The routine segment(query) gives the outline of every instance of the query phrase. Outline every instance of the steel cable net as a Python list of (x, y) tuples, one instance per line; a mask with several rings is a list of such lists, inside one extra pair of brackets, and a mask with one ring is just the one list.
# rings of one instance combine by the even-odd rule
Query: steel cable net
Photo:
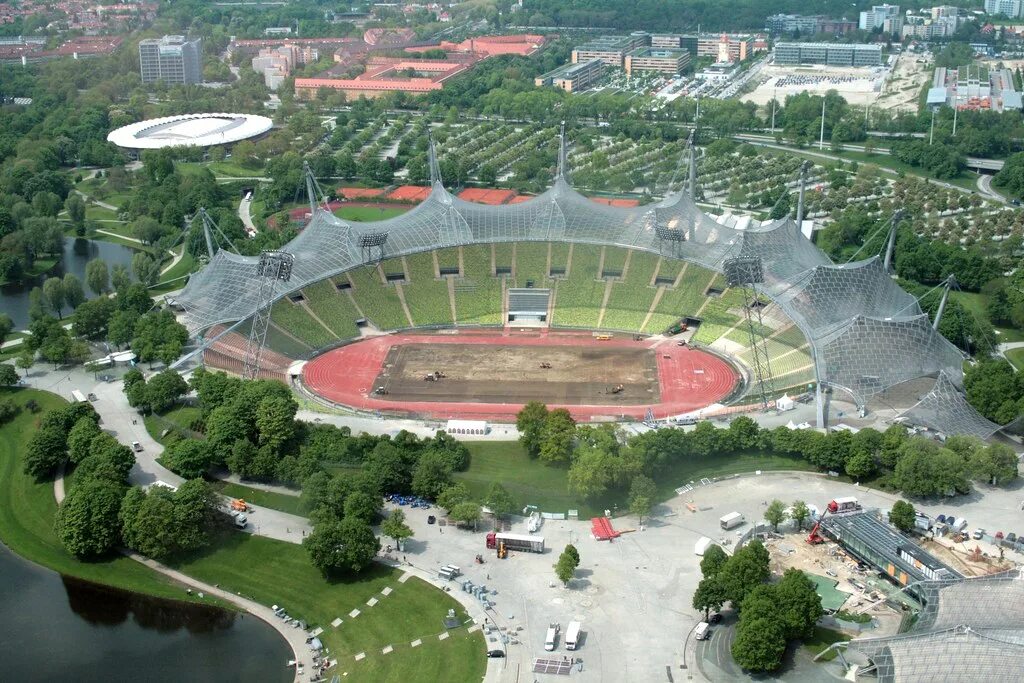
[[(873, 395), (904, 381), (945, 372), (957, 388), (961, 381), (961, 353), (934, 330), (914, 299), (894, 284), (876, 258), (844, 266), (835, 265), (787, 219), (740, 229), (724, 225), (699, 209), (687, 192), (674, 193), (658, 203), (626, 208), (599, 204), (576, 192), (560, 172), (550, 190), (520, 204), (493, 206), (470, 203), (454, 197), (435, 179), (428, 198), (406, 213), (384, 221), (351, 224), (318, 207), (301, 234), (281, 249), (295, 255), (294, 271), (287, 287), (276, 292), (277, 298), (365, 263), (359, 238), (387, 235), (382, 255), (388, 259), (441, 248), (500, 242), (560, 241), (632, 248), (691, 262), (720, 273), (727, 258), (760, 257), (765, 278), (757, 289), (772, 299), (796, 322), (811, 343), (819, 381), (848, 390), (858, 404), (864, 406)], [(255, 259), (219, 251), (174, 299), (184, 312), (183, 321), (193, 334), (216, 324), (241, 320), (251, 316), (259, 303)]]
[(850, 640), (849, 648), (863, 653), (876, 666), (878, 681), (965, 681), (972, 680), (1017, 681), (1024, 663), (1024, 583), (1019, 568), (991, 576), (920, 582), (915, 585), (925, 605), (909, 633), (887, 637)]
[(915, 405), (900, 415), (911, 423), (944, 433), (973, 435), (983, 439), (989, 438), (1003, 427), (984, 418), (971, 406), (944, 370), (939, 375), (934, 387)]

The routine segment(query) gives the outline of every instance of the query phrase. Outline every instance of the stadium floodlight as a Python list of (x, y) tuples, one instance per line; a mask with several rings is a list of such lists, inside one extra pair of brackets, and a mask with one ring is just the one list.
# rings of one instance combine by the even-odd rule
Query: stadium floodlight
[(280, 251), (265, 251), (260, 254), (255, 273), (259, 279), (259, 292), (258, 305), (253, 314), (250, 332), (247, 342), (243, 370), (243, 376), (248, 379), (254, 379), (258, 377), (260, 361), (270, 321), (272, 305), (275, 299), (275, 290), (278, 282), (289, 282), (293, 273), (294, 255)]
[(363, 263), (375, 263), (383, 260), (384, 249), (389, 237), (389, 232), (375, 232), (361, 235), (358, 240), (358, 245), (362, 249)]

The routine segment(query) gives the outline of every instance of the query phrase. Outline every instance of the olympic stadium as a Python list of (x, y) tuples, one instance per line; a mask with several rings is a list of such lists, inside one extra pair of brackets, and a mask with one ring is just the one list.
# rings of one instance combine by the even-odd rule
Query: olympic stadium
[(846, 264), (833, 264), (789, 218), (762, 223), (707, 215), (694, 202), (693, 150), (689, 187), (647, 206), (618, 207), (599, 204), (579, 194), (570, 184), (563, 135), (553, 187), (517, 205), (486, 206), (463, 201), (445, 190), (431, 144), (429, 196), (405, 214), (383, 221), (359, 223), (340, 220), (323, 206), (314, 206), (304, 231), (280, 250), (289, 257), (288, 277), (267, 283), (261, 259), (210, 248), (210, 262), (172, 299), (183, 323), (201, 340), (206, 364), (238, 372), (253, 358), (250, 332), (272, 309), (261, 327), (258, 375), (292, 381), (320, 400), (382, 413), (440, 417), (478, 416), (508, 421), (526, 399), (567, 407), (580, 419), (653, 419), (720, 414), (758, 408), (784, 396), (816, 403), (818, 425), (826, 424), (831, 411), (884, 416), (941, 432), (991, 437), (1000, 427), (977, 414), (962, 394), (964, 354), (939, 334), (915, 298), (896, 285), (889, 272), (892, 252)]
[(180, 115), (146, 120), (118, 128), (108, 134), (107, 140), (121, 148), (135, 152), (181, 146), (194, 147), (207, 147), (219, 145), (230, 145), (242, 140), (259, 138), (272, 128), (272, 120), (263, 116), (243, 114), (210, 113)]

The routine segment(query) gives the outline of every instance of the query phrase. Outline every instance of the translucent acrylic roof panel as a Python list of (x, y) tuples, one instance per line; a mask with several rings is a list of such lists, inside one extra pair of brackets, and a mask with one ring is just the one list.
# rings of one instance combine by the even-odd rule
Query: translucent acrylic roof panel
[(968, 403), (967, 399), (945, 372), (941, 372), (932, 390), (910, 409), (900, 415), (913, 424), (923, 426), (938, 432), (953, 434), (965, 434), (987, 439), (1000, 430), (1001, 426), (984, 418)]

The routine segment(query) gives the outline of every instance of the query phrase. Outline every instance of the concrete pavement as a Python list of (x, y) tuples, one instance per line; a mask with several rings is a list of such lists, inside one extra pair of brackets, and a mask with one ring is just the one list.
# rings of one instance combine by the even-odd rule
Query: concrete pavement
[(238, 216), (247, 230), (254, 234), (258, 232), (257, 228), (252, 220), (251, 213), (251, 206), (252, 196), (250, 192), (248, 195), (241, 200), (238, 209)]

